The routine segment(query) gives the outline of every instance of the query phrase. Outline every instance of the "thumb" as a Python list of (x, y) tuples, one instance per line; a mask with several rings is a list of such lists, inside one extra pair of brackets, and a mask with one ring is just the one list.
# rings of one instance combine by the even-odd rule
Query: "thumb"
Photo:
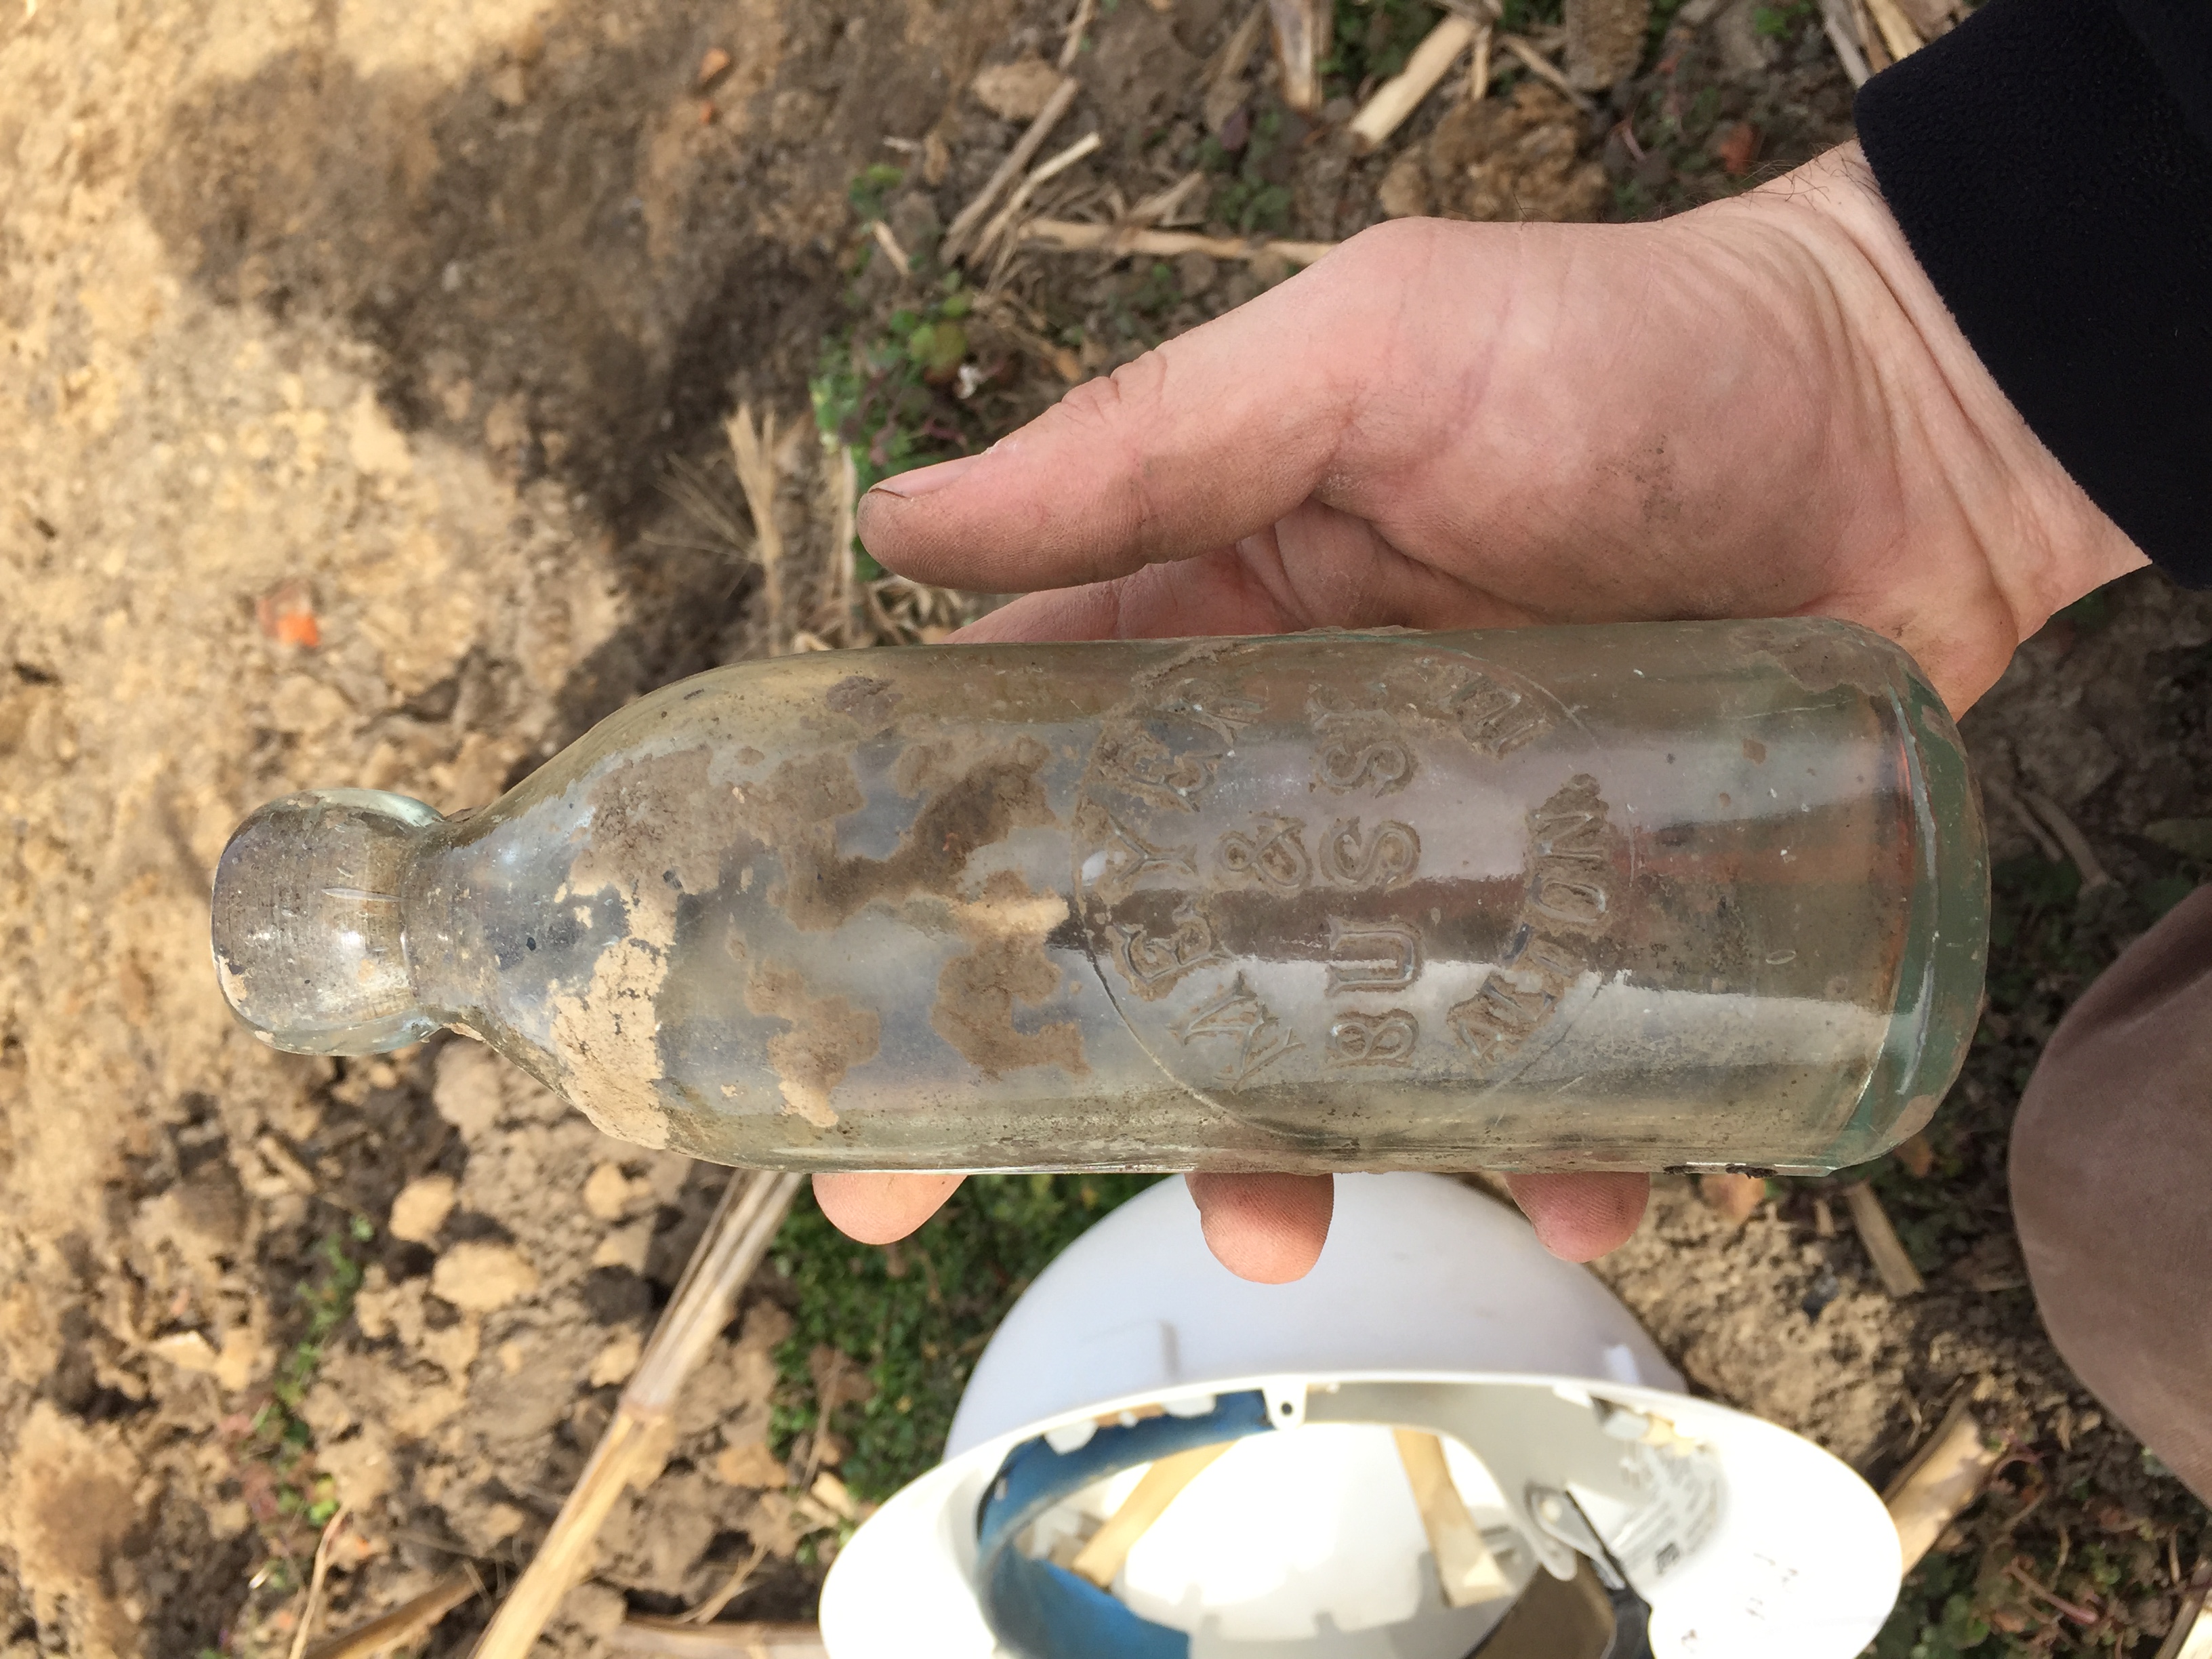
[(1362, 360), (1358, 307), (1340, 304), (1341, 251), (1245, 306), (1160, 346), (1111, 374), (1074, 387), (1048, 411), (981, 453), (901, 475), (877, 484), (861, 501), (857, 528), (868, 551), (886, 567), (923, 581), (977, 591), (1012, 592), (1106, 580), (1152, 563), (1183, 559), (1232, 542), (1279, 520), (1309, 495), (1324, 473), (1347, 421), (1350, 366)]

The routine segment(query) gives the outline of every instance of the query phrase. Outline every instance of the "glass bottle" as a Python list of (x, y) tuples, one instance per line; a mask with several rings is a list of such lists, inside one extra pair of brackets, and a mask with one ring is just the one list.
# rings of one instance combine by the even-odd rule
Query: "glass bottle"
[(1831, 1169), (1866, 1160), (1923, 1125), (1956, 1073), (1977, 1018), (1987, 933), (1985, 843), (1964, 749), (1944, 706), (1899, 647), (1853, 624), (1802, 619), (1430, 634), (1325, 632), (1277, 638), (937, 647), (800, 655), (729, 666), (671, 686), (622, 710), (489, 807), (447, 818), (406, 797), (341, 788), (285, 797), (250, 816), (223, 854), (213, 901), (216, 963), (230, 1006), (267, 1041), (295, 1052), (359, 1054), (405, 1045), (444, 1024), (485, 1041), (620, 1137), (726, 1163), (810, 1170)]

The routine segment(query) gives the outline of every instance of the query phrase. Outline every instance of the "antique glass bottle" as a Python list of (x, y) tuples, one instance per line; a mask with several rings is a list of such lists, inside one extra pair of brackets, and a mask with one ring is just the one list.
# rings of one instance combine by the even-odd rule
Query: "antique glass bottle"
[(1328, 632), (1268, 639), (927, 647), (796, 656), (728, 667), (671, 686), (620, 711), (489, 807), (448, 819), (404, 796), (341, 789), (286, 797), (252, 814), (225, 851), (214, 895), (215, 957), (231, 1006), (271, 1043), (305, 1053), (372, 1053), (448, 1025), (485, 1040), (618, 1136), (728, 1163), (808, 1169), (1828, 1169), (1865, 1160), (1923, 1124), (1956, 1073), (1976, 1019), (1987, 935), (1985, 844), (1962, 744), (1942, 703), (1899, 647), (1849, 623), (1802, 619), (1435, 634)]

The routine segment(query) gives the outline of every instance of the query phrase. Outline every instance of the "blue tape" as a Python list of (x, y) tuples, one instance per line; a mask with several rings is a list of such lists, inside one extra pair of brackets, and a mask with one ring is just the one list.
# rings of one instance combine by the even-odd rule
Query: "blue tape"
[(1058, 1453), (1042, 1437), (1024, 1443), (1009, 1453), (978, 1511), (978, 1577), (983, 1615), (1000, 1644), (1018, 1659), (1188, 1659), (1188, 1633), (1143, 1619), (1112, 1595), (1057, 1565), (1025, 1556), (1013, 1544), (1021, 1532), (1061, 1499), (1107, 1476), (1170, 1455), (1267, 1431), (1272, 1425), (1260, 1390), (1220, 1395), (1212, 1412), (1200, 1417), (1159, 1416), (1097, 1431), (1082, 1447)]

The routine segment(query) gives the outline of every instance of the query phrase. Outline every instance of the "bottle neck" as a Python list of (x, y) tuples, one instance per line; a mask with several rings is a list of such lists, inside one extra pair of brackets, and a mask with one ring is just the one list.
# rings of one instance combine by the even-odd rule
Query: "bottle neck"
[(408, 975), (418, 1005), (435, 1022), (481, 1035), (496, 1020), (499, 986), (498, 963), (486, 939), (484, 906), (471, 872), (478, 861), (461, 832), (466, 826), (453, 821), (416, 848), (401, 882), (401, 908)]

